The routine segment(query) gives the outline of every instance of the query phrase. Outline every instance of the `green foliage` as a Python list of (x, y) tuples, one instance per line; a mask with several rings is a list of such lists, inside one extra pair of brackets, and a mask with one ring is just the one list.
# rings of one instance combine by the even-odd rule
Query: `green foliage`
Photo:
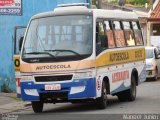
[[(144, 6), (146, 2), (147, 4), (148, 0), (126, 0), (126, 4), (130, 4), (138, 6)], [(117, 4), (119, 0), (112, 0), (111, 3), (116, 4)]]
[(112, 0), (111, 2), (115, 4), (117, 4), (119, 0)]
[(126, 0), (126, 3), (134, 5), (146, 5), (144, 4), (148, 2), (148, 0)]

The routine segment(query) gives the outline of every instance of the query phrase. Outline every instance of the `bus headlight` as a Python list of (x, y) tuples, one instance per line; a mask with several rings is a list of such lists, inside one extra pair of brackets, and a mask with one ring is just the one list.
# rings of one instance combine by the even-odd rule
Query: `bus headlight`
[(29, 81), (33, 80), (33, 76), (22, 76), (22, 79), (20, 80)]
[(81, 72), (75, 73), (74, 78), (74, 79), (85, 78), (90, 78), (94, 76), (94, 72), (90, 71), (88, 72)]

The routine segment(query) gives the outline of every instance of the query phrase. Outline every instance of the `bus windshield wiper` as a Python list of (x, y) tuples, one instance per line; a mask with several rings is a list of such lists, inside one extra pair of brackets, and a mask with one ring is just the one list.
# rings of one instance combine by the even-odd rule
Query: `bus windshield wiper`
[(53, 50), (45, 50), (45, 51), (58, 52), (69, 52), (73, 53), (81, 58), (83, 58), (80, 54), (72, 50), (66, 50), (60, 49), (57, 49)]
[(27, 54), (35, 54), (36, 55), (41, 54), (45, 54), (50, 56), (56, 59), (57, 59), (55, 56), (48, 52), (32, 52), (28, 53), (24, 53)]

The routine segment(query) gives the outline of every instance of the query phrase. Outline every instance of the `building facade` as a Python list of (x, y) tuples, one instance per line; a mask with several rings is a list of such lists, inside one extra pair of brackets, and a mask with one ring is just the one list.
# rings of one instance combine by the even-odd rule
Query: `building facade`
[(150, 11), (149, 16), (147, 20), (147, 45), (150, 46), (158, 46), (156, 47), (160, 48), (160, 1), (158, 0), (157, 1), (153, 7), (153, 10)]

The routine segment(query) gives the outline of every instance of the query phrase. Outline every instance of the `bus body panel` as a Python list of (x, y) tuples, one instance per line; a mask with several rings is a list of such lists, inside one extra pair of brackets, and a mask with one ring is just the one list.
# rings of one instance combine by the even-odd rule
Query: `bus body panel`
[[(66, 95), (65, 97), (64, 95), (64, 99), (70, 100), (75, 99), (83, 99), (94, 98), (96, 97), (95, 82), (95, 78), (84, 78), (86, 79), (82, 79), (78, 80), (81, 82), (74, 82), (60, 83), (61, 87), (61, 90), (55, 91), (57, 90), (45, 91), (45, 85), (47, 84), (37, 84), (32, 81), (33, 82), (28, 81), (24, 82), (21, 82), (22, 92), (22, 99), (26, 101), (39, 101), (40, 99), (40, 95), (46, 94), (49, 93), (60, 93)], [(55, 84), (59, 84), (57, 83), (50, 83), (50, 85)]]

